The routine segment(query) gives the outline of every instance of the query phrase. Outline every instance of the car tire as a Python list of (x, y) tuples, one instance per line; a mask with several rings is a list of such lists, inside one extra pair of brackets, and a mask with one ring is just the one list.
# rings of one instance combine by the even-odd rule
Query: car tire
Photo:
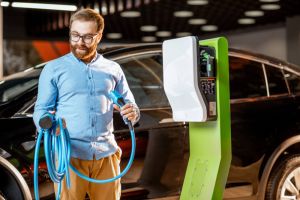
[[(292, 199), (299, 199), (300, 197), (300, 192), (299, 194), (300, 188), (300, 155), (292, 155), (294, 156), (290, 156), (283, 160), (276, 166), (272, 172), (267, 185), (266, 196), (265, 200), (269, 200)], [(289, 197), (291, 198), (282, 198), (285, 196)]]
[(21, 174), (14, 166), (5, 159), (4, 158), (0, 156), (0, 200), (4, 199), (13, 200), (32, 200), (32, 197), (28, 186)]

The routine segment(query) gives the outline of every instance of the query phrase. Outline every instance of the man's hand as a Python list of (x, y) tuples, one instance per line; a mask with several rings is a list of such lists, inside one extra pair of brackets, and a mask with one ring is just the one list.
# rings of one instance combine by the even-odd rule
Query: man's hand
[(138, 113), (137, 109), (135, 105), (131, 103), (127, 103), (127, 104), (120, 108), (116, 105), (114, 105), (114, 108), (122, 113), (121, 114), (121, 115), (131, 121), (132, 123), (135, 122), (138, 117)]
[[(56, 135), (59, 135), (60, 133), (60, 127), (57, 123), (56, 130)], [(62, 118), (63, 128), (66, 129), (66, 123), (64, 118)], [(56, 111), (54, 110), (52, 111), (48, 111), (50, 114), (55, 115)]]

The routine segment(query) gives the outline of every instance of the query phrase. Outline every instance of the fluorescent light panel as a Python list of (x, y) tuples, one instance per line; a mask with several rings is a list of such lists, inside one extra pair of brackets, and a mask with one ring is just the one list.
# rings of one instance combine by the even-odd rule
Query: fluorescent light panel
[(171, 36), (171, 32), (169, 31), (158, 31), (157, 33), (156, 31), (156, 36), (161, 37), (170, 37)]
[(279, 2), (281, 0), (260, 0), (260, 2), (266, 3), (270, 3)]
[(200, 30), (209, 32), (212, 31), (217, 31), (218, 29), (218, 27), (214, 25), (205, 25), (200, 28), (202, 29)]
[(107, 33), (106, 36), (107, 38), (112, 39), (118, 39), (122, 38), (122, 34), (120, 33)]
[(149, 25), (144, 25), (140, 27), (140, 30), (144, 32), (150, 32), (157, 31), (158, 27), (157, 29), (157, 26)]
[(19, 2), (13, 2), (12, 5), (12, 7), (21, 8), (39, 9), (54, 10), (72, 11), (76, 11), (77, 10), (77, 6), (73, 5), (69, 5), (55, 4), (39, 3), (35, 3)]
[(194, 19), (189, 19), (188, 23), (192, 25), (202, 25), (207, 23), (207, 20), (206, 19), (198, 18), (192, 18)]
[(255, 19), (249, 18), (240, 18), (239, 20), (238, 18), (238, 23), (241, 24), (246, 25), (250, 24), (254, 24), (255, 23)]
[(178, 32), (177, 34), (176, 32), (176, 37), (183, 37), (193, 35), (189, 32)]
[(266, 10), (277, 10), (281, 8), (280, 5), (276, 4), (263, 4), (265, 5), (261, 5), (261, 9)]
[(189, 5), (201, 5), (199, 6), (203, 5), (207, 5), (208, 4), (208, 0), (188, 0), (187, 3)]
[(249, 10), (251, 11), (246, 11), (245, 14), (245, 16), (250, 17), (260, 17), (264, 15), (264, 12), (260, 10)]
[(138, 11), (124, 11), (120, 13), (121, 17), (130, 18), (140, 17), (141, 15), (142, 14)]
[(9, 2), (5, 1), (2, 1), (0, 4), (0, 6), (4, 7), (8, 7), (9, 6)]
[(158, 39), (156, 37), (152, 36), (144, 36), (143, 38), (142, 36), (142, 41), (145, 42), (154, 42)]
[(193, 16), (194, 13), (190, 11), (184, 10), (180, 11), (178, 11), (174, 12), (174, 16), (176, 17), (180, 17), (184, 18), (185, 17), (189, 17)]

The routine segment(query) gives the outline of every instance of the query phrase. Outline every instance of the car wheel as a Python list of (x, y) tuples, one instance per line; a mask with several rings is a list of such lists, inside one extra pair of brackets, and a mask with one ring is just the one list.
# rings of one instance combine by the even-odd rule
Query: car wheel
[(10, 163), (5, 159), (0, 156), (0, 200), (4, 199), (23, 200), (30, 200), (32, 199), (30, 191), (27, 184), (22, 176), (18, 170)]
[(268, 182), (266, 194), (266, 200), (299, 200), (300, 198), (300, 155), (294, 155), (288, 157), (282, 161), (277, 165), (272, 172)]

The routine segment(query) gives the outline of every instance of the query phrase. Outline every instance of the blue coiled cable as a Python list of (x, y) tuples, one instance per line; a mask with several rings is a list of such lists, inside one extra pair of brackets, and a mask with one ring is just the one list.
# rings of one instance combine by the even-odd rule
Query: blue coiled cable
[[(60, 117), (55, 121), (54, 117), (49, 114), (47, 114), (48, 119), (52, 120), (51, 125), (46, 128), (41, 129), (38, 135), (35, 149), (34, 164), (34, 191), (35, 199), (38, 200), (39, 198), (38, 181), (38, 161), (41, 142), (44, 136), (44, 152), (49, 175), (52, 181), (58, 184), (58, 188), (56, 198), (58, 200), (60, 199), (61, 187), (61, 182), (66, 175), (66, 181), (68, 189), (70, 186), (70, 180), (69, 167), (80, 177), (90, 182), (102, 184), (112, 182), (120, 178), (126, 174), (130, 168), (134, 160), (135, 151), (136, 147), (135, 135), (132, 123), (127, 120), (126, 123), (128, 125), (130, 132), (132, 144), (130, 158), (126, 166), (122, 172), (118, 175), (114, 177), (107, 179), (101, 180), (93, 179), (84, 175), (78, 171), (75, 167), (70, 164), (71, 152), (70, 137), (67, 129), (64, 126), (63, 121)], [(120, 100), (121, 97), (117, 95), (117, 99), (113, 99), (116, 104), (120, 107), (124, 105), (124, 101), (122, 99)], [(58, 125), (60, 128), (60, 132), (58, 135), (56, 132), (56, 128)]]

